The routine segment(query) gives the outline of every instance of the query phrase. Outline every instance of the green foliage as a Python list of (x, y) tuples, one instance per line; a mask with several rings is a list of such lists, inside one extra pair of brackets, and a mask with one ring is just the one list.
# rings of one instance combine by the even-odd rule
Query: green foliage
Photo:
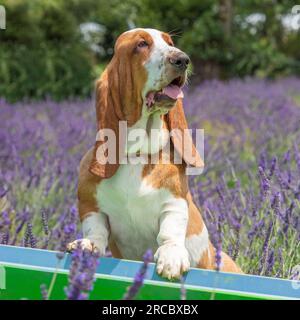
[[(135, 0), (127, 1), (113, 0), (108, 2), (99, 0), (99, 8), (95, 10), (92, 16), (92, 20), (106, 27), (106, 33), (102, 45), (106, 53), (104, 57), (109, 58), (112, 52), (112, 45), (116, 37), (131, 26), (156, 28), (173, 33), (176, 44), (190, 55), (195, 66), (195, 73), (204, 78), (215, 76), (228, 77), (251, 75), (273, 77), (278, 75), (295, 74), (300, 74), (299, 59), (300, 32), (285, 30), (280, 19), (286, 14), (290, 14), (295, 2), (287, 0), (283, 3), (275, 1), (242, 0), (238, 1), (226, 0), (180, 0), (176, 2), (168, 0), (153, 3), (151, 0)], [(264, 16), (265, 21), (257, 21), (254, 25), (246, 19), (252, 14), (259, 14)]]
[(66, 2), (54, 0), (50, 1), (30, 0), (31, 1), (7, 0), (3, 3), (7, 12), (7, 29), (0, 32), (0, 95), (11, 101), (15, 101), (26, 98), (42, 99), (48, 97), (59, 100), (74, 96), (85, 97), (90, 95), (93, 82), (93, 72), (91, 54), (81, 39), (77, 19), (65, 6)]
[(17, 101), (26, 98), (42, 99), (46, 97), (51, 97), (58, 100), (74, 96), (85, 97), (89, 95), (91, 90), (92, 79), (90, 59), (87, 55), (87, 53), (81, 46), (69, 45), (62, 47), (44, 43), (38, 48), (29, 48), (24, 45), (18, 46), (18, 50), (15, 50), (14, 46), (8, 46), (0, 50), (0, 96), (6, 97), (10, 101)]
[[(289, 0), (284, 1), (232, 0), (179, 0), (175, 2), (171, 0), (156, 1), (148, 0), (88, 0), (84, 1), (76, 0), (2, 0), (7, 12), (7, 30), (0, 30), (0, 55), (1, 59), (0, 94), (13, 101), (23, 97), (40, 98), (49, 95), (56, 99), (79, 95), (88, 95), (93, 87), (93, 80), (98, 74), (98, 65), (107, 63), (113, 53), (113, 44), (119, 34), (133, 27), (147, 27), (159, 29), (171, 33), (177, 46), (183, 49), (191, 56), (194, 66), (194, 74), (200, 79), (215, 77), (231, 78), (229, 77), (252, 75), (264, 77), (274, 77), (279, 75), (300, 74), (300, 58), (299, 54), (300, 32), (284, 29), (281, 19), (284, 15), (291, 13), (294, 2)], [(91, 42), (87, 42), (80, 31), (80, 24), (93, 22), (101, 27), (101, 32), (93, 36)], [(264, 18), (254, 23), (247, 18), (255, 13)]]

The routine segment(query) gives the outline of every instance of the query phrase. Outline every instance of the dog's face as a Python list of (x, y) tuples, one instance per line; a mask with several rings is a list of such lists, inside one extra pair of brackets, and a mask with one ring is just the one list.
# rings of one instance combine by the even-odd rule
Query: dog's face
[[(130, 61), (132, 64), (132, 77), (143, 83), (139, 85), (140, 90), (139, 94), (142, 98), (142, 106), (148, 114), (158, 109), (167, 112), (173, 107), (178, 99), (183, 97), (182, 88), (186, 80), (187, 68), (190, 61), (188, 56), (183, 52), (174, 46), (172, 39), (168, 34), (154, 29), (134, 29), (124, 33), (118, 38), (115, 49), (115, 55), (125, 54), (124, 51), (131, 52)], [(123, 49), (123, 53), (119, 52), (121, 47)], [(144, 74), (143, 78), (140, 74)]]
[(183, 94), (181, 89), (185, 83), (187, 74), (187, 68), (190, 61), (189, 57), (183, 52), (174, 46), (172, 39), (168, 34), (155, 30), (151, 29), (146, 31), (152, 36), (153, 44), (149, 58), (146, 62), (145, 65), (148, 75), (143, 94), (148, 108), (159, 107), (167, 110), (175, 105), (177, 99), (182, 98)]

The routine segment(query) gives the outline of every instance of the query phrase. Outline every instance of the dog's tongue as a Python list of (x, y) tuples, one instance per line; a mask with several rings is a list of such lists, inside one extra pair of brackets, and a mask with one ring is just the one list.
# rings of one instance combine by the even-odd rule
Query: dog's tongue
[[(163, 89), (162, 92), (165, 95), (169, 97), (174, 100), (178, 99), (179, 98), (183, 98), (184, 96), (183, 92), (179, 86), (175, 85), (169, 85)], [(146, 99), (146, 103), (148, 107), (150, 107), (155, 104), (155, 94), (154, 92), (150, 92), (147, 96)]]
[(163, 89), (163, 93), (171, 98), (175, 100), (179, 98), (183, 98), (184, 96), (184, 95), (180, 87), (176, 85), (171, 85), (173, 84), (169, 85)]

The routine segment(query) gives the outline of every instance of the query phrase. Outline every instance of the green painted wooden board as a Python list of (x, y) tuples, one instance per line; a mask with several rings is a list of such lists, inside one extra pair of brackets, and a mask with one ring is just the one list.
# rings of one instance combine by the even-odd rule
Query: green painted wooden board
[[(50, 299), (65, 299), (64, 289), (68, 282), (68, 271), (70, 264), (70, 258), (68, 254), (62, 259), (59, 266), (55, 251), (51, 251), (7, 246), (0, 246), (0, 299), (41, 299), (40, 285), (45, 284), (48, 288), (55, 274), (56, 278)], [(300, 299), (300, 285), (292, 281), (288, 280), (246, 275), (241, 275), (197, 269), (192, 269), (186, 274), (184, 282), (187, 293), (187, 299), (222, 299)], [(127, 287), (132, 283), (134, 276), (141, 266), (140, 262), (121, 260), (110, 258), (101, 258), (96, 274), (96, 279), (93, 290), (90, 295), (90, 299), (122, 299)], [(150, 264), (144, 285), (138, 294), (137, 299), (180, 299), (180, 283), (168, 281), (159, 277), (156, 273), (154, 264)]]

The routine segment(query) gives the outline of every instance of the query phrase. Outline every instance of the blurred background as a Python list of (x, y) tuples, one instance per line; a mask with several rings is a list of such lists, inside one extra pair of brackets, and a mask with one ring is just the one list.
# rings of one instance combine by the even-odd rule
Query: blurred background
[(7, 29), (0, 32), (0, 95), (11, 102), (26, 98), (37, 99), (48, 97), (59, 100), (71, 97), (86, 97), (91, 94), (94, 81), (113, 54), (113, 44), (118, 34), (135, 27), (150, 27), (169, 32), (174, 35), (175, 44), (184, 50), (191, 56), (194, 67), (194, 79), (191, 83), (195, 84), (205, 79), (217, 78), (226, 79), (239, 76), (254, 75), (260, 77), (275, 77), (300, 73), (300, 49), (299, 17), (292, 13), (293, 1), (263, 0), (179, 0), (175, 2), (171, 0), (158, 1), (146, 0), (84, 0), (5, 0), (0, 2), (6, 8), (7, 22)]

